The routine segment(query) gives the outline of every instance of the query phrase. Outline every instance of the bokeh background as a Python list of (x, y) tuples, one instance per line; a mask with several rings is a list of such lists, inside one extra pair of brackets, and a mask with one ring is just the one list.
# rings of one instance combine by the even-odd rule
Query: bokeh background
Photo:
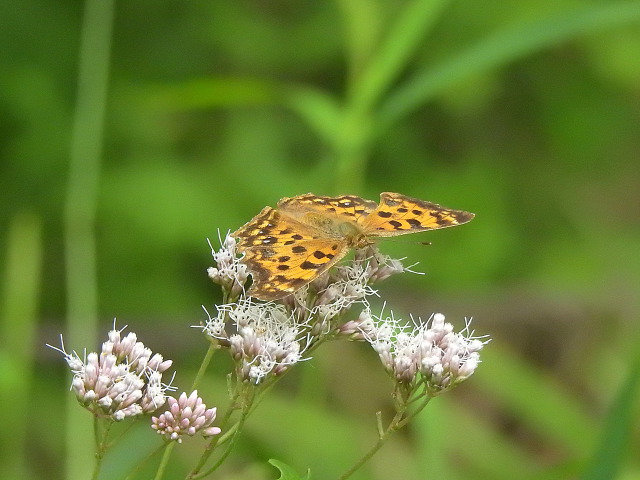
[[(70, 402), (70, 375), (59, 354), (45, 347), (64, 332), (67, 349), (98, 349), (115, 317), (151, 348), (174, 360), (177, 387), (187, 391), (207, 346), (196, 326), (221, 296), (205, 275), (212, 261), (208, 244), (285, 195), (350, 193), (376, 200), (381, 191), (394, 191), (476, 213), (476, 220), (463, 227), (383, 242), (382, 251), (420, 264), (427, 276), (401, 275), (381, 285), (381, 296), (398, 316), (443, 314), (460, 329), (471, 315), (476, 333), (492, 336), (476, 375), (459, 388), (431, 403), (417, 422), (395, 436), (355, 479), (507, 479), (640, 478), (637, 380), (639, 367), (640, 239), (640, 1), (510, 0), (491, 2), (428, 0), (137, 1), (133, 2), (9, 0), (0, 3), (0, 263), (2, 270), (2, 410), (1, 470), (11, 478), (70, 478), (90, 465), (90, 442), (77, 442), (91, 431), (91, 417)], [(376, 411), (391, 412), (391, 381), (384, 375), (374, 352), (364, 344), (340, 342), (319, 351), (273, 390), (246, 426), (245, 435), (221, 472), (223, 478), (266, 479), (279, 475), (266, 461), (274, 457), (318, 478), (337, 478), (376, 438)], [(118, 478), (159, 442), (144, 420), (107, 458), (103, 478)], [(216, 357), (201, 392), (207, 403), (225, 408), (227, 359)], [(194, 463), (203, 444), (196, 439), (175, 450), (168, 478), (177, 478)]]

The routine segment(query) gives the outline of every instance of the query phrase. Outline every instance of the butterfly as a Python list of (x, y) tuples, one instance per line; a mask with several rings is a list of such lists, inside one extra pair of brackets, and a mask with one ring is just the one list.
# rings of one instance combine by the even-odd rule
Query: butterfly
[(474, 214), (465, 211), (451, 209), (429, 202), (409, 197), (397, 193), (383, 192), (378, 203), (352, 195), (343, 195), (334, 197), (314, 195), (310, 193), (280, 200), (276, 209), (267, 206), (251, 220), (230, 235), (237, 240), (237, 251), (244, 254), (242, 261), (247, 267), (254, 280), (247, 294), (263, 300), (277, 300), (295, 292), (321, 275), (346, 255), (352, 248), (359, 249), (375, 243), (376, 237), (388, 237), (464, 224), (474, 218)]

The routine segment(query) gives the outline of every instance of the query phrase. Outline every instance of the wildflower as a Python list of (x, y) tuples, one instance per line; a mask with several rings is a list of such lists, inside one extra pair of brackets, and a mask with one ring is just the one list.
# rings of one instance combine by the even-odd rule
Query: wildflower
[(165, 392), (172, 388), (162, 383), (162, 375), (172, 364), (172, 360), (163, 360), (161, 355), (152, 353), (142, 342), (138, 342), (135, 333), (131, 332), (122, 339), (121, 335), (122, 331), (114, 328), (109, 332), (107, 341), (103, 343), (101, 353), (92, 352), (85, 355), (84, 361), (76, 352), (66, 353), (61, 336), (61, 348), (51, 347), (63, 354), (74, 376), (71, 387), (81, 405), (97, 416), (110, 418), (119, 422), (127, 417), (153, 412), (165, 403)]
[(249, 275), (246, 265), (240, 262), (236, 252), (236, 239), (227, 234), (223, 242), (220, 238), (220, 234), (218, 234), (221, 248), (215, 252), (209, 241), (213, 258), (216, 263), (216, 267), (209, 267), (207, 271), (209, 277), (216, 283), (222, 286), (228, 294), (230, 298), (236, 298), (244, 291), (244, 287)]
[[(242, 299), (235, 303), (218, 306), (218, 316), (208, 321), (204, 327), (204, 332), (215, 338), (228, 340), (231, 355), (236, 360), (239, 377), (258, 384), (268, 374), (277, 375), (302, 359), (302, 350), (299, 339), (301, 325), (294, 321), (284, 305), (273, 303), (256, 303), (249, 299)], [(235, 333), (227, 335), (221, 324), (221, 318), (227, 318), (235, 328)]]
[(216, 417), (216, 407), (207, 409), (203, 401), (198, 395), (196, 389), (188, 397), (184, 391), (180, 396), (178, 400), (172, 397), (167, 397), (169, 409), (157, 417), (153, 416), (151, 428), (157, 431), (158, 434), (164, 435), (167, 439), (181, 443), (183, 436), (187, 435), (192, 436), (199, 432), (205, 437), (219, 434), (222, 430), (218, 427), (211, 426)]
[[(438, 313), (433, 315), (428, 322), (407, 324), (394, 317), (392, 312), (388, 317), (373, 316), (366, 309), (359, 318), (362, 336), (371, 344), (378, 354), (385, 368), (399, 383), (410, 384), (420, 377), (424, 380), (426, 390), (432, 396), (452, 388), (473, 374), (479, 362), (479, 352), (487, 341), (483, 341), (469, 330), (470, 320), (461, 333), (455, 333), (451, 324), (445, 322), (445, 316)], [(350, 325), (346, 332), (353, 330), (354, 325)]]

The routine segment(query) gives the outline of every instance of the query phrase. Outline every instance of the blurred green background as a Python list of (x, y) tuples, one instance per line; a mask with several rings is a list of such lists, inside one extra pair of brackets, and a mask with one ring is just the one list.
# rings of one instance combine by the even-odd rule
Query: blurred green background
[[(435, 400), (415, 423), (395, 437), (356, 478), (451, 479), (640, 478), (637, 381), (639, 360), (640, 254), (640, 2), (555, 0), (480, 2), (351, 0), (136, 2), (76, 1), (7, 0), (0, 4), (0, 205), (2, 285), (2, 436), (0, 469), (11, 478), (83, 478), (90, 460), (83, 439), (91, 425), (90, 415), (68, 402), (70, 375), (58, 353), (44, 347), (64, 332), (67, 349), (98, 349), (115, 317), (154, 350), (175, 361), (177, 387), (187, 391), (207, 345), (195, 326), (221, 297), (205, 274), (212, 261), (206, 239), (236, 228), (278, 198), (302, 193), (357, 194), (376, 201), (381, 191), (393, 191), (474, 212), (477, 219), (463, 227), (383, 242), (382, 251), (420, 264), (427, 276), (403, 275), (381, 285), (381, 294), (398, 315), (442, 313), (459, 328), (473, 315), (476, 333), (492, 335), (476, 375), (455, 391)], [(278, 477), (265, 460), (278, 457), (302, 472), (310, 466), (316, 478), (335, 478), (375, 441), (375, 411), (389, 415), (391, 384), (368, 346), (341, 342), (318, 351), (278, 386), (247, 424), (244, 438), (221, 472), (225, 478), (262, 479)], [(107, 458), (103, 478), (118, 478), (159, 442), (144, 420)], [(207, 403), (225, 409), (227, 359), (216, 357), (201, 393)], [(203, 443), (193, 439), (175, 450), (168, 478), (179, 478), (194, 462)]]

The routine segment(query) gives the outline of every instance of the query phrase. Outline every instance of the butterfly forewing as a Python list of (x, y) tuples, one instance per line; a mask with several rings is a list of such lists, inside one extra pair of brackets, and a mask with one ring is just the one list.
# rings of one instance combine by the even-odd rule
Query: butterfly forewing
[(337, 218), (343, 221), (355, 223), (360, 218), (368, 215), (377, 208), (376, 202), (368, 200), (352, 195), (344, 195), (336, 197), (320, 196), (309, 193), (294, 197), (281, 199), (278, 203), (278, 208), (283, 211), (297, 218), (305, 215), (309, 213), (316, 214), (320, 214), (330, 217)]
[(393, 236), (459, 225), (468, 222), (473, 218), (474, 214), (465, 211), (450, 209), (437, 204), (409, 197), (395, 193), (386, 192), (381, 194), (379, 206), (369, 215), (361, 220), (361, 224), (366, 235), (373, 236)]

